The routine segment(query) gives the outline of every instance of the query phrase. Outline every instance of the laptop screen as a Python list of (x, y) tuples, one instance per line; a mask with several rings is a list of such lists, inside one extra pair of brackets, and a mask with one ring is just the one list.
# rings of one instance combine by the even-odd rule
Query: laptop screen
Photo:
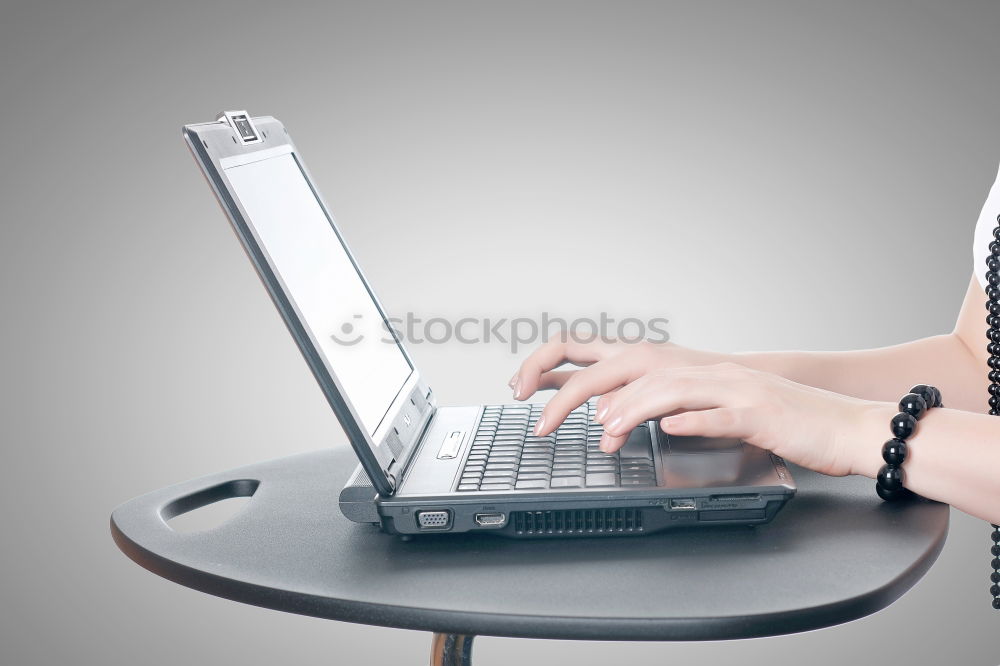
[(287, 296), (329, 372), (338, 379), (369, 435), (373, 435), (413, 370), (393, 336), (293, 154), (285, 153), (224, 169), (263, 251), (269, 258)]

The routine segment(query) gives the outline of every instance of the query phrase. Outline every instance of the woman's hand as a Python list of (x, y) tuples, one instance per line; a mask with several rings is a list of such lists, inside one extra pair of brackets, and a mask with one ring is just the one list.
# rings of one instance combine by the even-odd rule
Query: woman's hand
[(857, 435), (868, 432), (872, 415), (882, 428), (889, 418), (881, 405), (802, 385), (772, 374), (753, 370), (731, 363), (649, 372), (613, 394), (602, 397), (597, 406), (598, 420), (606, 426), (601, 448), (611, 452), (621, 447), (631, 430), (647, 420), (659, 418), (661, 427), (667, 434), (736, 438), (773, 452), (789, 461), (829, 475), (840, 476), (859, 472), (858, 442), (874, 450), (876, 443)]
[[(562, 371), (554, 369), (565, 363), (570, 363), (577, 366), (590, 366), (613, 358), (617, 359), (615, 377), (622, 377), (621, 385), (642, 374), (645, 369), (704, 365), (721, 362), (728, 359), (727, 355), (690, 349), (669, 343), (631, 342), (602, 339), (585, 342), (577, 342), (573, 335), (561, 334), (553, 337), (527, 357), (508, 384), (513, 390), (515, 399), (525, 400), (539, 390), (563, 387), (578, 371)], [(576, 404), (581, 404), (594, 394), (589, 394)]]
[[(573, 409), (594, 396), (603, 396), (598, 400), (596, 416), (606, 429), (600, 446), (607, 452), (622, 447), (630, 431), (647, 420), (658, 419), (667, 434), (738, 438), (751, 444), (772, 451), (790, 461), (832, 476), (871, 471), (870, 450), (858, 451), (859, 443), (872, 447), (869, 432), (882, 429), (893, 411), (884, 405), (821, 390), (729, 362), (680, 367), (689, 351), (674, 347), (594, 343), (586, 346), (568, 342), (563, 355), (551, 341), (528, 359), (517, 375), (523, 393), (538, 387), (562, 386), (546, 406), (534, 429), (539, 436), (553, 432)], [(585, 369), (557, 374), (548, 369), (567, 359), (576, 363), (578, 359), (590, 364)]]

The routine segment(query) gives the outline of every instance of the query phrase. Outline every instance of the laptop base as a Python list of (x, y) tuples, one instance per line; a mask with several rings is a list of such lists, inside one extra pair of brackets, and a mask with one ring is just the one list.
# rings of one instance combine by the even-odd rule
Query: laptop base
[(691, 526), (754, 525), (770, 522), (793, 494), (782, 488), (720, 488), (714, 493), (699, 489), (699, 496), (685, 496), (683, 489), (650, 488), (639, 491), (552, 493), (532, 496), (510, 493), (506, 497), (477, 494), (455, 494), (448, 497), (406, 498), (379, 498), (359, 465), (340, 495), (340, 508), (344, 515), (355, 522), (376, 524), (384, 532), (404, 536), (427, 534), (485, 533), (512, 538), (635, 536)]

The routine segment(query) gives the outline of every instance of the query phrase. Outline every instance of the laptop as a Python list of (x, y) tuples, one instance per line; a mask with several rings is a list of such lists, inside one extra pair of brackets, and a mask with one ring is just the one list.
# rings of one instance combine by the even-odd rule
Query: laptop
[(395, 535), (486, 533), (521, 538), (564, 536), (639, 535), (685, 526), (751, 525), (769, 522), (796, 491), (792, 477), (780, 457), (737, 440), (667, 436), (651, 421), (635, 429), (618, 452), (608, 455), (597, 448), (602, 429), (592, 401), (577, 407), (553, 435), (531, 436), (543, 404), (439, 406), (391, 324), (322, 199), (285, 127), (276, 118), (235, 111), (223, 113), (216, 121), (184, 126), (183, 136), (360, 460), (340, 495), (340, 510), (349, 520), (376, 525)]

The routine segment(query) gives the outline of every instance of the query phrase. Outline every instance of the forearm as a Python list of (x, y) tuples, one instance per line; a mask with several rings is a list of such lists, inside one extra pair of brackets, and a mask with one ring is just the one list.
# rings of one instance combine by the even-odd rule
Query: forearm
[(947, 406), (970, 411), (983, 412), (986, 408), (986, 367), (984, 361), (976, 358), (956, 333), (922, 339), (890, 347), (867, 350), (836, 352), (760, 352), (737, 354), (734, 361), (750, 367), (777, 374), (796, 382), (869, 400), (890, 401), (897, 399), (912, 385), (923, 383), (937, 386), (942, 390)]
[[(947, 503), (965, 512), (993, 523), (1000, 523), (1000, 419), (983, 414), (975, 414), (954, 409), (936, 408), (928, 411), (920, 421), (916, 432), (907, 442), (907, 456), (903, 466), (905, 486), (919, 495)], [(889, 422), (897, 410), (894, 403), (873, 404), (854, 428), (845, 428), (846, 440), (842, 444), (853, 458), (852, 472), (874, 478), (884, 462), (881, 457), (881, 444), (890, 437)]]

